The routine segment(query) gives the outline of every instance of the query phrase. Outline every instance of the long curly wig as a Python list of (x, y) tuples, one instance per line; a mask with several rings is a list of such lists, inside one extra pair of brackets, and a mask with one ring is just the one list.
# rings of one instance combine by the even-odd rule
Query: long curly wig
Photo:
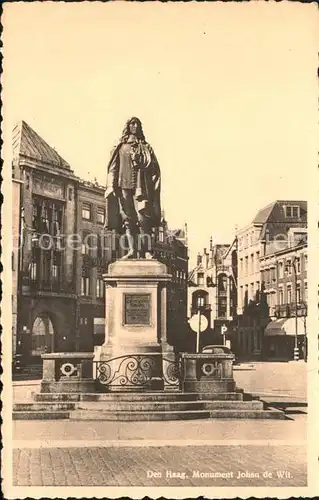
[(130, 125), (132, 121), (136, 121), (138, 126), (136, 135), (138, 140), (144, 142), (146, 142), (145, 137), (143, 131), (142, 124), (140, 119), (136, 117), (131, 117), (126, 123), (125, 127), (122, 134), (121, 141), (123, 143), (127, 142), (128, 138), (130, 134), (129, 125)]

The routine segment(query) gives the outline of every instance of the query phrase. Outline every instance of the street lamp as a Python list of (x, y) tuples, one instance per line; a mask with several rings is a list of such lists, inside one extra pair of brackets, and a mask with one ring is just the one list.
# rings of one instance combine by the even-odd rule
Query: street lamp
[[(298, 325), (297, 304), (298, 300), (297, 287), (297, 278), (296, 261), (297, 257), (295, 256), (294, 256), (289, 265), (293, 267), (294, 273), (294, 285), (295, 305), (295, 333), (294, 354), (294, 359), (295, 361), (299, 361), (299, 357), (298, 338)], [(289, 270), (287, 269), (289, 266), (286, 266), (286, 270)]]
[(196, 353), (200, 352), (199, 351), (199, 344), (201, 328), (201, 312), (204, 305), (204, 297), (199, 296), (197, 300), (198, 310), (198, 331), (196, 341)]

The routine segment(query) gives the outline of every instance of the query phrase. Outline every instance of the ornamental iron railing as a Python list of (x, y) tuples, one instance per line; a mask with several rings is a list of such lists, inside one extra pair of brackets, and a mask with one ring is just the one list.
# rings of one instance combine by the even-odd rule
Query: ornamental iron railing
[(131, 354), (119, 356), (108, 360), (98, 361), (94, 361), (95, 369), (94, 371), (96, 380), (105, 387), (111, 386), (124, 388), (149, 386), (153, 381), (160, 380), (167, 386), (179, 386), (180, 378), (180, 369), (178, 360), (176, 361), (174, 355), (171, 360), (160, 353), (149, 353), (147, 354)]

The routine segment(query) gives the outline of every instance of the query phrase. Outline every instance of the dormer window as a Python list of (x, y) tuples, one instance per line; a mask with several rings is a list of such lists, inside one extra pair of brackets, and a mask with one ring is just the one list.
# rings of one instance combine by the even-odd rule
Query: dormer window
[(299, 218), (300, 216), (300, 207), (298, 206), (285, 206), (285, 216), (288, 218)]

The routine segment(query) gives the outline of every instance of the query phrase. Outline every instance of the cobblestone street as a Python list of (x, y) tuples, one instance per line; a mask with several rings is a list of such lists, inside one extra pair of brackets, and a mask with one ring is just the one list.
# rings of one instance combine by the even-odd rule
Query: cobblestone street
[[(14, 451), (14, 486), (21, 486), (170, 486), (306, 486), (306, 449), (301, 446), (235, 446), (237, 447), (225, 446), (176, 447), (166, 446), (167, 447), (73, 448), (23, 449)], [(249, 472), (250, 478), (246, 475), (245, 470)], [(214, 473), (216, 477), (208, 477)], [(224, 477), (219, 477), (224, 473)]]
[[(306, 466), (306, 408), (300, 413), (293, 413), (288, 420), (216, 420), (157, 422), (98, 422), (70, 421), (66, 420), (46, 421), (13, 421), (13, 469), (15, 486), (220, 486), (305, 486), (307, 481)], [(269, 394), (269, 400), (292, 400), (306, 401), (305, 379), (306, 375), (306, 364), (284, 363), (244, 363), (236, 367), (234, 374), (238, 385), (251, 392)], [(19, 383), (15, 386), (14, 401), (31, 400), (31, 392), (37, 390), (37, 385), (28, 383), (24, 386)], [(291, 378), (295, 372), (296, 383), (291, 389)], [(246, 471), (251, 475), (238, 476)]]

